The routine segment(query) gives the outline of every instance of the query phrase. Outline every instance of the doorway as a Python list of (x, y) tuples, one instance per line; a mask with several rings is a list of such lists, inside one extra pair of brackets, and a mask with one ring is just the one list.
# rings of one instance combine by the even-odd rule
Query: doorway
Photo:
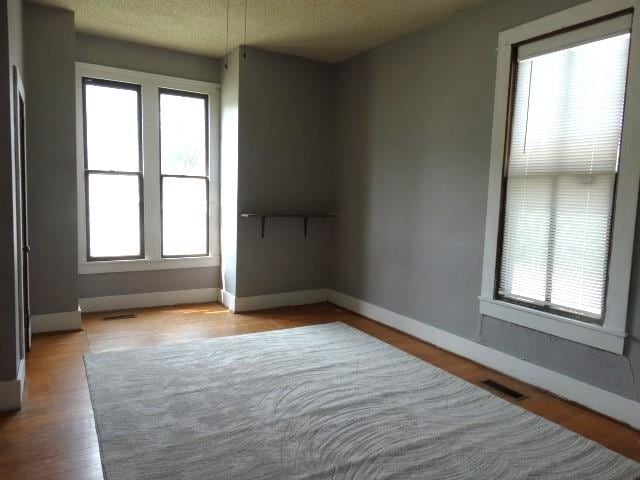
[(30, 250), (29, 241), (27, 195), (26, 121), (25, 90), (18, 69), (14, 66), (13, 70), (14, 78), (14, 105), (15, 115), (14, 119), (15, 133), (15, 164), (16, 178), (15, 182), (16, 212), (19, 222), (17, 235), (19, 256), (18, 265), (18, 299), (20, 346), (20, 359), (24, 358), (25, 352), (31, 349), (31, 334), (29, 288), (29, 256)]

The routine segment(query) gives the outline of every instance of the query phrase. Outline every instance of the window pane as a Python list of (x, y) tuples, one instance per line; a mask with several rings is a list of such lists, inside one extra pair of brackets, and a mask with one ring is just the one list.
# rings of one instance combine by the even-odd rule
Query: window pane
[[(570, 176), (564, 175), (558, 178), (557, 225), (555, 232), (555, 240), (554, 263), (551, 294), (551, 303), (564, 306), (596, 316), (600, 315), (605, 292), (611, 216), (615, 178), (613, 174), (600, 174), (587, 177), (574, 175)], [(584, 182), (590, 182), (587, 187)]]
[(504, 245), (502, 275), (505, 290), (510, 296), (535, 300), (541, 302), (545, 302), (547, 273), (547, 256), (551, 216), (551, 199), (552, 181), (549, 177), (526, 178), (510, 177), (506, 200), (508, 207), (505, 213)]
[(205, 176), (207, 172), (206, 167), (207, 161), (206, 128), (206, 106), (207, 102), (204, 97), (192, 97), (162, 92), (160, 96), (161, 128), (161, 146), (162, 174)]
[(208, 255), (208, 239), (207, 232), (208, 216), (207, 193), (208, 180), (197, 178), (186, 178), (164, 177), (163, 181), (162, 218), (163, 256)]
[(140, 204), (139, 177), (135, 175), (99, 174), (89, 174), (88, 184), (89, 214), (89, 255), (94, 258), (105, 257), (118, 257), (137, 256), (141, 255)]
[(600, 322), (605, 298), (610, 236), (616, 175), (618, 166), (625, 92), (630, 33), (605, 39), (519, 61), (516, 81), (504, 217), (502, 256), (498, 293), (504, 297), (568, 312)]
[(96, 170), (137, 172), (140, 168), (139, 121), (139, 92), (133, 89), (97, 84), (85, 83), (86, 135), (87, 163), (89, 169)]

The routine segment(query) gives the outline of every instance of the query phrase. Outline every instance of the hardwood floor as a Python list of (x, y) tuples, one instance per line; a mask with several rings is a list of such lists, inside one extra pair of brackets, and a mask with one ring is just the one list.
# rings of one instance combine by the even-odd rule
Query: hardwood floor
[(83, 317), (84, 331), (34, 336), (32, 350), (27, 357), (27, 378), (23, 408), (19, 412), (0, 414), (0, 478), (22, 480), (41, 479), (68, 480), (102, 480), (102, 475), (98, 445), (84, 370), (83, 355), (89, 351), (97, 352), (164, 344), (337, 321), (341, 321), (366, 332), (464, 379), (474, 383), (490, 378), (524, 394), (527, 398), (515, 403), (529, 410), (633, 459), (640, 461), (640, 432), (450, 353), (444, 351), (365, 318), (329, 304), (287, 308), (255, 313), (233, 315), (218, 303), (138, 310), (136, 319), (103, 320), (104, 314), (90, 314)]

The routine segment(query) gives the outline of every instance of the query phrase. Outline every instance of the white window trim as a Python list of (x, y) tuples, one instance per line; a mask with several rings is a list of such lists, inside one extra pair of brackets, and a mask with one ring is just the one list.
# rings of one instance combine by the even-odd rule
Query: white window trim
[[(78, 224), (78, 270), (80, 274), (89, 274), (149, 270), (160, 270), (220, 266), (219, 209), (220, 176), (219, 161), (219, 84), (177, 78), (85, 63), (76, 62), (77, 196)], [(143, 130), (142, 134), (144, 165), (144, 183), (143, 181), (145, 258), (132, 260), (87, 261), (84, 168), (84, 145), (82, 95), (82, 77), (87, 77), (127, 82), (141, 85)], [(159, 122), (159, 101), (158, 88), (166, 88), (209, 95), (209, 173), (209, 256), (200, 257), (162, 258), (160, 248), (161, 223), (160, 198), (159, 132), (157, 126)], [(156, 197), (158, 201), (148, 201)]]
[(517, 44), (545, 35), (631, 9), (636, 13), (640, 7), (640, 0), (593, 0), (586, 3), (502, 32), (499, 36), (489, 183), (487, 206), (482, 285), (480, 298), (480, 313), (502, 320), (618, 354), (623, 354), (626, 335), (627, 314), (630, 280), (636, 221), (636, 208), (640, 178), (640, 162), (637, 158), (640, 146), (640, 87), (640, 15), (633, 15), (627, 92), (622, 137), (622, 147), (616, 195), (605, 316), (602, 327), (502, 301), (496, 299), (495, 282), (504, 158), (507, 136), (508, 106), (512, 58)]

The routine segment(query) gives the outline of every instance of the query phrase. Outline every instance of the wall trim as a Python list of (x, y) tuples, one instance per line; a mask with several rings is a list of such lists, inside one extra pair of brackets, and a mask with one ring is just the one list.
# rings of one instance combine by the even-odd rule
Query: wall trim
[(30, 316), (32, 333), (40, 333), (60, 331), (79, 330), (82, 328), (81, 315), (80, 310), (74, 311), (43, 314), (38, 314)]
[(18, 375), (16, 379), (5, 381), (0, 381), (0, 411), (8, 411), (19, 410), (21, 407), (25, 376), (25, 363), (23, 358), (20, 362), (18, 370)]
[(625, 339), (628, 335), (624, 332), (616, 331), (610, 328), (572, 319), (547, 312), (540, 311), (500, 300), (480, 297), (480, 313), (494, 318), (570, 340), (621, 355), (623, 354)]
[(225, 290), (224, 289), (220, 289), (218, 300), (219, 302), (228, 308), (231, 312), (235, 312), (236, 304), (236, 297)]
[(84, 298), (79, 299), (80, 308), (83, 313), (87, 313), (105, 311), (126, 309), (176, 305), (194, 303), (214, 302), (218, 300), (219, 296), (219, 288), (205, 288), (201, 289), (196, 289), (132, 294)]
[(534, 364), (413, 319), (336, 291), (328, 290), (328, 301), (334, 304), (372, 319), (463, 357), (553, 393), (561, 397), (584, 406), (627, 424), (636, 429), (640, 429), (640, 403), (607, 391), (565, 375)]
[(326, 302), (328, 298), (328, 293), (326, 289), (312, 289), (255, 296), (239, 297), (233, 295), (225, 291), (221, 291), (221, 302), (230, 310), (237, 313), (258, 310), (263, 310), (287, 306), (305, 305)]

